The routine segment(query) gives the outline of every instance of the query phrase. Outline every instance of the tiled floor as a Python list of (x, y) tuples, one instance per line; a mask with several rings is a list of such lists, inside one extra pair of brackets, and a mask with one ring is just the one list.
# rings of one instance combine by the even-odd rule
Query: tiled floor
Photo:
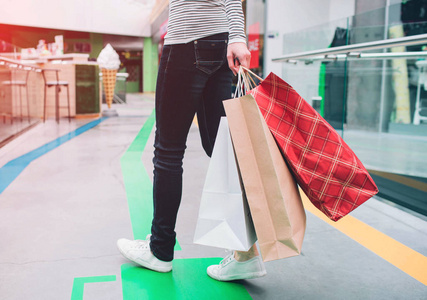
[[(247, 292), (254, 299), (427, 299), (427, 271), (421, 269), (421, 275), (415, 278), (396, 266), (394, 258), (387, 260), (380, 256), (386, 249), (377, 249), (319, 218), (307, 208), (307, 227), (302, 256), (266, 263), (268, 274), (265, 278), (218, 285), (207, 277), (204, 270), (209, 258), (226, 256), (224, 250), (192, 244), (203, 183), (209, 161), (202, 151), (197, 126), (191, 128), (184, 164), (184, 192), (177, 225), (177, 239), (182, 249), (175, 254), (174, 270), (170, 275), (159, 274), (137, 268), (121, 257), (116, 247), (116, 239), (123, 237), (132, 238), (139, 220), (130, 216), (141, 214), (129, 204), (128, 181), (123, 172), (133, 171), (125, 168), (122, 158), (150, 116), (154, 106), (152, 95), (128, 95), (128, 104), (115, 106), (120, 117), (106, 119), (90, 128), (87, 121), (62, 122), (58, 125), (52, 120), (39, 125), (0, 149), (0, 187), (0, 227), (0, 299), (216, 299), (246, 299)], [(352, 213), (351, 217), (370, 226), (357, 228), (356, 235), (364, 236), (367, 230), (374, 238), (382, 232), (396, 242), (407, 246), (398, 256), (408, 256), (416, 251), (415, 261), (421, 266), (427, 266), (427, 221), (374, 198)], [(135, 162), (135, 176), (151, 178), (152, 170), (153, 130), (146, 129), (150, 135), (141, 156)], [(357, 144), (364, 148), (364, 140), (360, 138)], [(67, 134), (85, 125), (84, 130)], [(144, 193), (140, 193), (141, 199), (150, 198)], [(413, 169), (425, 170), (414, 163)], [(142, 204), (141, 209), (147, 209), (148, 202)], [(361, 151), (362, 162), (366, 156)], [(42, 146), (57, 140), (49, 146)], [(403, 158), (396, 154), (399, 161)]]

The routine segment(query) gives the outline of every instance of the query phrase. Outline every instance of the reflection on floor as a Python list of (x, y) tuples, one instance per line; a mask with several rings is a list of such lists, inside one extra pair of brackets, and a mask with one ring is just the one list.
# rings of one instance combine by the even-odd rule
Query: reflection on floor
[(371, 170), (369, 172), (379, 188), (379, 193), (378, 195), (384, 199), (391, 201), (412, 210), (425, 216), (427, 216), (427, 178), (390, 173)]
[(29, 120), (26, 118), (21, 121), (21, 119), (17, 118), (12, 119), (4, 116), (0, 115), (0, 148), (10, 141), (15, 138), (20, 134), (24, 133), (25, 131), (30, 129), (39, 123), (42, 120), (33, 118)]

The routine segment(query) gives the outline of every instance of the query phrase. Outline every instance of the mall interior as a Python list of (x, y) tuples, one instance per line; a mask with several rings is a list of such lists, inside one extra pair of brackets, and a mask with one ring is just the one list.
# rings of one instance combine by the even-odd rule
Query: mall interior
[[(268, 274), (258, 279), (218, 282), (206, 275), (206, 267), (217, 263), (228, 254), (226, 249), (195, 244), (194, 238), (203, 188), (210, 161), (202, 148), (196, 117), (190, 130), (184, 162), (183, 196), (176, 226), (177, 240), (172, 272), (163, 274), (144, 269), (123, 258), (115, 245), (118, 238), (143, 239), (150, 231), (153, 207), (152, 192), (156, 79), (168, 22), (169, 0), (59, 0), (53, 1), (1, 0), (0, 35), (0, 300), (38, 299), (264, 299), (415, 299), (427, 299), (427, 0), (242, 0), (248, 49), (251, 53), (250, 69), (262, 79), (272, 72), (287, 82), (334, 128), (362, 162), (379, 188), (379, 193), (337, 222), (330, 221), (302, 195), (307, 220), (304, 241), (300, 255), (264, 263)], [(101, 51), (112, 48), (120, 60), (113, 71), (100, 62)]]

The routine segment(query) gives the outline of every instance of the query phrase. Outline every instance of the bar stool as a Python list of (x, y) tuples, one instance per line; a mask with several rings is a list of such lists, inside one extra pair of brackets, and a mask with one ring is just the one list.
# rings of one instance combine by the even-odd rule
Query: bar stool
[[(6, 121), (6, 118), (8, 118), (10, 119), (10, 123), (13, 124), (13, 116), (12, 112), (8, 113), (9, 112), (3, 112), (2, 109), (4, 107), (1, 107), (0, 110), (0, 116), (3, 120), (3, 125)], [(5, 103), (6, 101), (5, 91), (2, 89), (0, 89), (0, 104)]]
[[(60, 108), (64, 108), (67, 106), (60, 106), (59, 99), (59, 95), (62, 86), (67, 88), (68, 118), (69, 122), (71, 122), (70, 105), (69, 89), (69, 85), (68, 81), (59, 81), (59, 69), (42, 69), (42, 73), (45, 84), (44, 97), (44, 102), (43, 123), (46, 119), (46, 113), (47, 93), (47, 89), (51, 87), (55, 87), (55, 110), (56, 122), (59, 123), (60, 113)], [(47, 80), (50, 76), (47, 74), (55, 72), (54, 80)]]
[(0, 116), (3, 120), (3, 124), (4, 123), (6, 122), (6, 118), (8, 118), (10, 119), (10, 123), (13, 124), (13, 111), (7, 112), (9, 111), (6, 111), (5, 107), (7, 100), (6, 96), (6, 92), (4, 88), (3, 81), (0, 85)]
[[(28, 79), (31, 68), (28, 67), (20, 68), (16, 65), (10, 65), (11, 71), (11, 81), (3, 81), (1, 84), (5, 86), (18, 87), (19, 98), (20, 106), (20, 115), (21, 123), (23, 120), (23, 108), (21, 88), (24, 88), (26, 92), (27, 108), (27, 114), (29, 124), (30, 122), (30, 107), (28, 87)], [(13, 115), (11, 118), (11, 122), (13, 125)]]

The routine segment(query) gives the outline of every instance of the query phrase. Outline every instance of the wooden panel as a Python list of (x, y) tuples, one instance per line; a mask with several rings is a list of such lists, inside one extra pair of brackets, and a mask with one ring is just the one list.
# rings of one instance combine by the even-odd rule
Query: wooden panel
[(28, 90), (29, 96), (30, 112), (30, 116), (38, 118), (43, 118), (43, 90), (44, 82), (42, 76), (40, 72), (30, 72), (28, 80)]
[(97, 65), (76, 65), (76, 114), (89, 114), (100, 113), (99, 92), (99, 69)]

